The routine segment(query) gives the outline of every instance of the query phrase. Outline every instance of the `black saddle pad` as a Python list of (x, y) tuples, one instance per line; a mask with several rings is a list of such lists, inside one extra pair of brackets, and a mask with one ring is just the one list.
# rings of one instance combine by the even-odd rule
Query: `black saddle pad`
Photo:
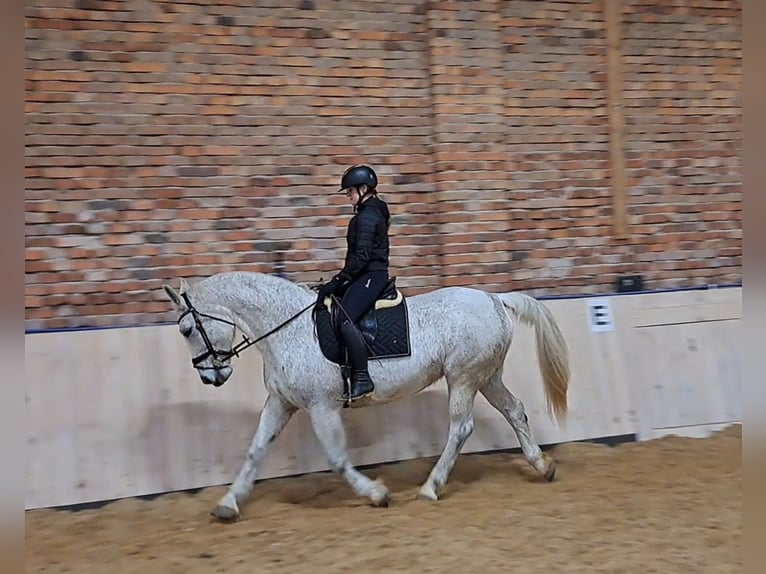
[[(401, 301), (392, 306), (377, 309), (373, 307), (358, 322), (359, 327), (370, 349), (368, 360), (402, 357), (410, 356), (411, 352), (407, 300), (398, 291), (394, 294), (401, 297)], [(330, 361), (339, 365), (347, 365), (345, 346), (330, 310), (325, 308), (315, 312), (316, 335), (323, 355)], [(395, 302), (391, 299), (379, 299), (390, 305)]]

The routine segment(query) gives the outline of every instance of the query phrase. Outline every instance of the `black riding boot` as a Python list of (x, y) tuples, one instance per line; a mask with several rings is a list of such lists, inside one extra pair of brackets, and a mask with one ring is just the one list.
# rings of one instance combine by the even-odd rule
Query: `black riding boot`
[(341, 327), (341, 334), (347, 347), (352, 368), (351, 389), (349, 400), (355, 400), (373, 393), (374, 386), (368, 372), (368, 358), (366, 344), (362, 334), (358, 328), (354, 323), (347, 321)]

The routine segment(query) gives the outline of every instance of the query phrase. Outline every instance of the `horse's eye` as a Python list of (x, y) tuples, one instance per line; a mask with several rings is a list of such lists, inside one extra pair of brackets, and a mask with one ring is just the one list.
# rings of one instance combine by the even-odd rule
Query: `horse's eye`
[(188, 338), (191, 334), (193, 329), (192, 325), (189, 325), (182, 328), (181, 333), (183, 337)]

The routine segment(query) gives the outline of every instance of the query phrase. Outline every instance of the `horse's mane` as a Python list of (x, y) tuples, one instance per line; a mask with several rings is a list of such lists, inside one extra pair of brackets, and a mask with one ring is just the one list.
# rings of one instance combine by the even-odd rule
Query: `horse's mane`
[(296, 282), (298, 281), (294, 282), (296, 285), (307, 291), (311, 292), (315, 291), (306, 283), (302, 282)]
[(205, 291), (210, 288), (215, 289), (215, 286), (220, 284), (229, 278), (238, 277), (256, 279), (260, 282), (269, 283), (275, 286), (279, 284), (294, 286), (306, 293), (312, 294), (316, 293), (308, 283), (290, 280), (289, 278), (279, 275), (253, 271), (243, 270), (234, 270), (232, 271), (225, 271), (214, 274), (193, 282), (186, 281), (186, 288), (191, 292), (195, 292)]

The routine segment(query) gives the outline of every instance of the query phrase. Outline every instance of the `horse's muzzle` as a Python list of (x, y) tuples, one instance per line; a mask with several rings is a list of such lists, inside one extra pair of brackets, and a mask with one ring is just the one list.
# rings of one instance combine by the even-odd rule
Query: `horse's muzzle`
[(209, 385), (211, 384), (216, 387), (219, 387), (227, 381), (231, 375), (233, 371), (230, 365), (218, 368), (199, 368), (198, 370), (200, 378), (204, 384)]

